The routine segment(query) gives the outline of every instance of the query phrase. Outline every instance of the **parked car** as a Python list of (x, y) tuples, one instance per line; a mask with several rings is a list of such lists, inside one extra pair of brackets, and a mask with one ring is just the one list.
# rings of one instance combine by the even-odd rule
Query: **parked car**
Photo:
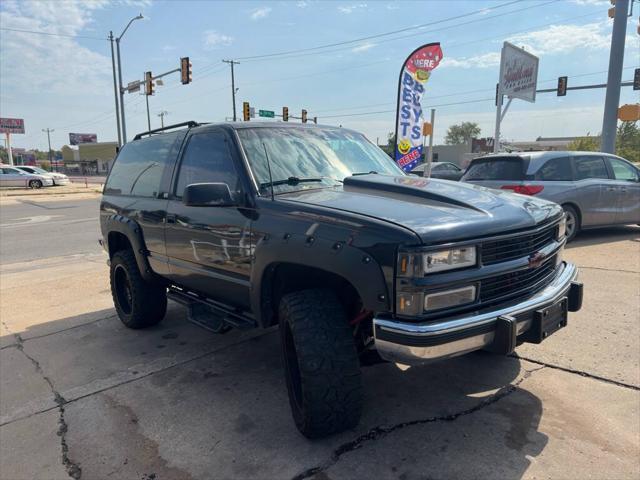
[(40, 175), (50, 177), (53, 181), (53, 185), (69, 185), (70, 181), (67, 175), (61, 173), (55, 172), (49, 172), (39, 167), (33, 166), (28, 166), (24, 165), (14, 167), (27, 173)]
[(13, 166), (1, 164), (0, 167), (0, 187), (28, 187), (34, 189), (53, 185), (53, 179), (45, 175), (27, 173)]
[(555, 152), (527, 152), (508, 154), (497, 154), (476, 158), (470, 164), (461, 180), (488, 187), (512, 190), (517, 193), (543, 198), (561, 204), (566, 213), (568, 241), (572, 240), (581, 229), (600, 227), (621, 224), (640, 224), (640, 170), (625, 159), (609, 154), (592, 152), (557, 151)]
[[(459, 181), (464, 172), (462, 169), (453, 163), (449, 162), (432, 162), (431, 173), (431, 178), (438, 178)], [(409, 172), (423, 177), (427, 168), (427, 163), (422, 163)]]
[(358, 423), (364, 403), (360, 359), (373, 356), (407, 365), (426, 363), (484, 349), (508, 355), (520, 341), (538, 343), (567, 324), (567, 312), (581, 309), (582, 293), (575, 266), (562, 260), (565, 237), (564, 213), (559, 205), (543, 200), (437, 179), (428, 180), (405, 174), (385, 153), (357, 132), (342, 128), (250, 122), (225, 124), (199, 124), (191, 122), (136, 136), (120, 150), (106, 182), (100, 208), (101, 241), (109, 257), (111, 290), (117, 314), (125, 326), (136, 329), (156, 325), (165, 315), (168, 298), (188, 306), (188, 320), (221, 334), (231, 328), (265, 328), (278, 325), (289, 401), (296, 426), (306, 437), (319, 437), (354, 427)]

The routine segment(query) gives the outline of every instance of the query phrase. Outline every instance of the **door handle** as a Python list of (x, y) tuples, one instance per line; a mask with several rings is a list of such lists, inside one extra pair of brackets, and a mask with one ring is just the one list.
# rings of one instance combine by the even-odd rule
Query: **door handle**
[(176, 218), (177, 218), (175, 214), (166, 214), (165, 221), (168, 224), (175, 224), (176, 222)]

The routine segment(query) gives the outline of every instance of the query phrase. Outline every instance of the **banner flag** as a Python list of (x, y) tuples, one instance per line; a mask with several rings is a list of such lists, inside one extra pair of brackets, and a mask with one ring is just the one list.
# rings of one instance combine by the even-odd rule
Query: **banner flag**
[(440, 43), (431, 43), (422, 46), (412, 52), (403, 64), (399, 78), (395, 136), (396, 142), (394, 152), (395, 160), (403, 170), (409, 171), (417, 165), (422, 155), (422, 129), (423, 119), (421, 103), (421, 99), (432, 70), (438, 66), (443, 57)]

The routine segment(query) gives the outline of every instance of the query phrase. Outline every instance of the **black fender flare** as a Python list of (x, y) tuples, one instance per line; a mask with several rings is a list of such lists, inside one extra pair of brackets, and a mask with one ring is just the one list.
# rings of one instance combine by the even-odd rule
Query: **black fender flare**
[(131, 245), (140, 272), (143, 278), (148, 281), (155, 281), (157, 278), (151, 269), (148, 259), (148, 253), (140, 225), (135, 221), (129, 218), (119, 214), (114, 214), (104, 218), (104, 228), (108, 233), (106, 237), (107, 247), (107, 251), (111, 256), (111, 246), (108, 244), (109, 240), (109, 233), (116, 232), (123, 234), (128, 240)]
[(269, 327), (271, 318), (263, 314), (270, 309), (269, 297), (265, 298), (266, 289), (269, 285), (269, 279), (279, 264), (290, 264), (318, 269), (340, 276), (350, 283), (357, 290), (365, 309), (376, 311), (390, 311), (389, 294), (384, 274), (380, 266), (371, 255), (342, 241), (335, 241), (303, 235), (290, 234), (278, 239), (263, 238), (255, 247), (254, 260), (251, 277), (251, 288), (250, 295), (251, 309), (259, 324), (264, 327)]

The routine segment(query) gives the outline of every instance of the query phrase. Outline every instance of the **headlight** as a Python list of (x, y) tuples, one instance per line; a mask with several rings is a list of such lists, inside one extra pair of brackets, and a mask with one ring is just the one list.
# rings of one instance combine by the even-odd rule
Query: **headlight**
[(420, 253), (400, 253), (398, 259), (398, 275), (404, 277), (420, 277), (427, 274), (468, 267), (476, 265), (476, 246), (467, 246)]
[(563, 217), (558, 226), (557, 234), (557, 238), (555, 238), (559, 241), (563, 240), (566, 235), (566, 215), (563, 215)]

